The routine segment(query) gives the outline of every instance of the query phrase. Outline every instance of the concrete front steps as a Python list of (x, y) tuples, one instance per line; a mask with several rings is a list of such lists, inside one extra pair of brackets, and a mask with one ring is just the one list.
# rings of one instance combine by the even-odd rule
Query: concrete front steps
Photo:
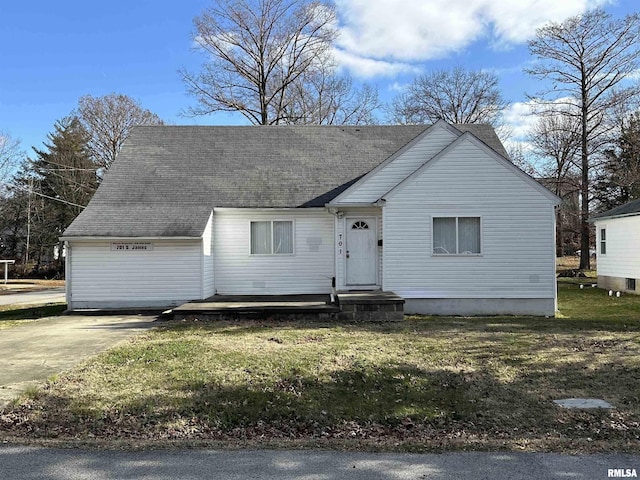
[(216, 295), (205, 300), (189, 302), (173, 309), (173, 319), (178, 320), (198, 320), (202, 321), (247, 319), (278, 320), (341, 321), (362, 322), (399, 321), (403, 319), (403, 310), (404, 300), (391, 292), (374, 291), (376, 292), (338, 292), (336, 303), (331, 303), (331, 295), (278, 295), (254, 296)]
[(404, 317), (404, 299), (391, 292), (376, 291), (372, 292), (338, 292), (339, 303), (341, 311), (337, 316), (338, 320), (351, 321), (402, 321)]

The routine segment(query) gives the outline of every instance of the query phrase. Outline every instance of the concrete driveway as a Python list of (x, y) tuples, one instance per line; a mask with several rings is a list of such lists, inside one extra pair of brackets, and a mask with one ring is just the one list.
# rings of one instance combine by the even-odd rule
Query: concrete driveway
[(158, 316), (148, 315), (93, 316), (69, 315), (43, 319), (23, 325), (2, 330), (0, 334), (0, 408), (15, 397), (28, 385), (41, 383), (54, 374), (68, 369), (91, 356), (152, 327)]

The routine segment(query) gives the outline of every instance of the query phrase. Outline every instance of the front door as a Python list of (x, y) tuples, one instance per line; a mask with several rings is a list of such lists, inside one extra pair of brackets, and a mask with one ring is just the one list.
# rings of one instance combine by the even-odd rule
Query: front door
[(347, 218), (346, 223), (347, 232), (346, 237), (346, 281), (347, 285), (376, 285), (376, 264), (377, 260), (376, 233), (376, 222), (375, 218)]

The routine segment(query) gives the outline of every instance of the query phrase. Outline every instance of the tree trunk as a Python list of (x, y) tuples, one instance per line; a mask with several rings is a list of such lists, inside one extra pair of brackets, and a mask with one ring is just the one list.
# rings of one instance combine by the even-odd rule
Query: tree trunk
[(581, 252), (579, 270), (590, 270), (590, 227), (588, 223), (589, 211), (589, 174), (588, 141), (587, 137), (588, 131), (588, 104), (587, 89), (585, 81), (585, 76), (583, 73), (582, 88), (581, 125), (582, 129), (581, 142), (581, 186), (580, 190), (581, 194), (581, 237), (580, 242)]
[(556, 256), (561, 258), (564, 254), (563, 247), (563, 241), (564, 237), (563, 230), (563, 218), (562, 205), (556, 208)]

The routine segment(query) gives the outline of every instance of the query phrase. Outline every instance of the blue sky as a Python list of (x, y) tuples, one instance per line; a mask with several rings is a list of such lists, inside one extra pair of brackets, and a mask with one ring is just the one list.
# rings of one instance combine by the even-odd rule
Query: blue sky
[[(177, 71), (181, 68), (197, 70), (202, 58), (191, 50), (192, 19), (211, 4), (210, 0), (112, 0), (108, 2), (32, 0), (4, 2), (0, 10), (0, 58), (3, 64), (0, 79), (0, 131), (20, 140), (23, 150), (30, 152), (32, 146), (41, 147), (56, 120), (69, 115), (82, 95), (98, 96), (114, 92), (129, 95), (171, 124), (245, 124), (243, 117), (224, 114), (189, 119), (179, 114), (195, 101), (188, 96)], [(534, 93), (537, 86), (521, 71), (530, 59), (526, 45), (536, 28), (550, 20), (560, 21), (594, 6), (601, 6), (618, 17), (638, 9), (636, 0), (337, 0), (341, 34), (337, 46), (337, 59), (354, 78), (377, 85), (381, 100), (389, 100), (417, 73), (460, 65), (473, 69), (488, 69), (498, 73), (503, 94), (514, 105), (506, 118), (514, 124), (516, 137), (525, 130), (527, 122), (523, 117), (525, 92)]]

